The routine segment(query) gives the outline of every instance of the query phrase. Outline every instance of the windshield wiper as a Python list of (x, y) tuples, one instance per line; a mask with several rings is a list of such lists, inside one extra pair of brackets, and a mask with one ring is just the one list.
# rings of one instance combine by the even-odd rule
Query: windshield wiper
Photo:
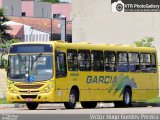
[(40, 53), (32, 63), (31, 66), (31, 71), (33, 69), (33, 65), (38, 59), (40, 57), (44, 54), (42, 53)]
[(33, 63), (37, 61), (37, 59), (43, 55), (43, 53), (40, 53), (33, 62)]

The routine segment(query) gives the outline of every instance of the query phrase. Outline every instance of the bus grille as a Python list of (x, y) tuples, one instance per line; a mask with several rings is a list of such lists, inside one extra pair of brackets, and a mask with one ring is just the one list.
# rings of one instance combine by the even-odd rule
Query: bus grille
[(29, 98), (33, 98), (33, 99), (37, 98), (37, 95), (22, 95), (20, 96), (24, 99)]
[(43, 84), (38, 84), (34, 85), (14, 85), (20, 89), (37, 89), (43, 86)]
[(21, 93), (34, 93), (32, 94), (36, 93), (35, 94), (40, 92), (38, 91), (18, 91)]

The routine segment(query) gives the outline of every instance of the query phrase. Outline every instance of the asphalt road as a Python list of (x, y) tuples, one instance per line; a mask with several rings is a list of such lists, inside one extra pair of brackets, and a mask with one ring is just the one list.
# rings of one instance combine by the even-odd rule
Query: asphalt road
[(4, 106), (0, 105), (0, 120), (145, 120), (160, 120), (160, 105), (147, 105), (139, 104), (129, 108), (114, 108), (114, 104), (110, 103), (112, 104), (100, 104), (94, 109), (82, 109), (80, 105), (77, 105), (75, 109), (71, 110), (67, 110), (65, 109), (63, 104), (43, 104), (39, 106), (37, 110), (28, 110), (26, 106), (24, 105), (23, 105), (19, 108), (11, 107), (10, 105), (8, 106)]
[(97, 108), (93, 109), (82, 109), (80, 105), (78, 105), (75, 109), (71, 110), (68, 110), (64, 108), (63, 104), (43, 104), (39, 106), (37, 110), (28, 110), (26, 106), (19, 108), (10, 107), (4, 106), (6, 107), (0, 107), (0, 114), (33, 114), (160, 114), (160, 106), (158, 105), (153, 105), (147, 104), (149, 105), (143, 104), (136, 104), (132, 107), (128, 108), (114, 108), (114, 106), (111, 102), (111, 104), (99, 104)]

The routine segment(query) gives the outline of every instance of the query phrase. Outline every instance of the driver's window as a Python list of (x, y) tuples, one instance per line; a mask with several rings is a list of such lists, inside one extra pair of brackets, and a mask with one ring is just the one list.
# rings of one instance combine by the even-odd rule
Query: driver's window
[(56, 77), (65, 77), (67, 75), (66, 62), (66, 54), (64, 52), (56, 51)]

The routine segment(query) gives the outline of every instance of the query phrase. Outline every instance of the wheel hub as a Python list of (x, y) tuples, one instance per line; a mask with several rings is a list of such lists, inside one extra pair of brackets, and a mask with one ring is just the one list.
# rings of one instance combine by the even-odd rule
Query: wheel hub
[(130, 96), (128, 92), (126, 92), (125, 95), (125, 103), (128, 104), (129, 104), (130, 100)]
[(75, 95), (70, 95), (70, 101), (71, 103), (75, 103), (76, 100)]

